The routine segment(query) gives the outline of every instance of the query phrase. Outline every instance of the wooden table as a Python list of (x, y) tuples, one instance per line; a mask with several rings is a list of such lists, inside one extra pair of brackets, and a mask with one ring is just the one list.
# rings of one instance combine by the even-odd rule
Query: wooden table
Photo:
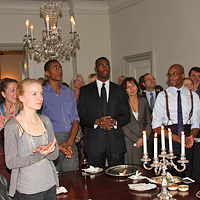
[[(157, 195), (160, 191), (160, 186), (152, 190), (140, 192), (136, 191), (132, 191), (128, 188), (128, 184), (134, 181), (126, 177), (116, 177), (110, 176), (102, 172), (96, 175), (86, 174), (80, 171), (74, 171), (72, 172), (66, 172), (61, 174), (60, 185), (65, 187), (69, 191), (66, 193), (57, 195), (57, 200), (65, 199), (68, 200), (132, 200), (130, 199), (139, 200), (151, 200), (157, 197)], [(185, 199), (190, 200), (197, 200), (196, 194), (200, 189), (200, 181), (196, 179), (196, 182), (189, 184), (190, 188), (188, 192), (181, 192), (175, 191), (173, 197), (179, 200)], [(145, 170), (142, 166), (137, 166), (139, 170), (142, 174), (146, 176), (151, 177), (155, 176), (154, 172)], [(142, 182), (148, 182), (143, 179)], [(137, 181), (133, 183), (138, 183)]]

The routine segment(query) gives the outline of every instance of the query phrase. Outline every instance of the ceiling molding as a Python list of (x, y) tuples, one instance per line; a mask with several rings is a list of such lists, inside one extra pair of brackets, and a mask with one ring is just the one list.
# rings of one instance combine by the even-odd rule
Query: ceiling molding
[(74, 14), (87, 15), (108, 15), (108, 13), (109, 15), (108, 10), (104, 10), (94, 9), (90, 10), (92, 9), (73, 9)]
[(144, 1), (147, 1), (145, 0), (129, 0), (125, 2), (124, 2), (112, 7), (112, 8), (109, 9), (109, 14), (112, 14), (116, 12), (127, 8), (136, 4), (140, 3)]

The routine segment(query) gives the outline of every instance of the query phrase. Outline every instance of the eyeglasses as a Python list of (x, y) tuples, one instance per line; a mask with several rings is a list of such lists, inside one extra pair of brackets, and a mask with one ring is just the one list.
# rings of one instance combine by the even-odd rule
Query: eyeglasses
[(165, 75), (169, 78), (170, 77), (176, 77), (181, 74), (184, 74), (182, 73), (171, 73), (173, 74), (168, 73), (168, 74)]
[(156, 81), (156, 79), (154, 78), (150, 79), (149, 77), (148, 79), (144, 80), (144, 82), (148, 81), (148, 82), (152, 81)]

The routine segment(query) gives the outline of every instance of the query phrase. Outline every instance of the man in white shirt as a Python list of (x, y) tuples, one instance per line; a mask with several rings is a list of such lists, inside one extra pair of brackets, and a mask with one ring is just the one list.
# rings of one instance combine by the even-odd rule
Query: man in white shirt
[[(192, 166), (193, 162), (192, 157), (192, 152), (191, 148), (196, 137), (199, 131), (199, 120), (200, 104), (198, 95), (194, 92), (191, 92), (183, 86), (183, 80), (185, 76), (183, 66), (177, 64), (173, 64), (169, 69), (167, 74), (168, 80), (170, 87), (168, 87), (165, 95), (165, 91), (160, 92), (156, 100), (155, 106), (153, 112), (153, 116), (152, 127), (154, 132), (161, 133), (161, 125), (163, 124), (165, 127), (165, 134), (166, 138), (168, 137), (167, 128), (171, 128), (173, 135), (173, 146), (174, 154), (179, 157), (180, 155), (180, 147), (181, 139), (179, 134), (178, 136), (178, 130), (181, 124), (178, 118), (178, 93), (180, 94), (182, 107), (181, 111), (182, 115), (182, 120), (181, 120), (183, 128), (185, 132), (186, 138), (185, 142), (186, 150), (186, 155), (190, 162), (187, 168), (189, 169), (186, 174), (190, 176), (192, 172)], [(168, 144), (168, 142), (165, 143)]]

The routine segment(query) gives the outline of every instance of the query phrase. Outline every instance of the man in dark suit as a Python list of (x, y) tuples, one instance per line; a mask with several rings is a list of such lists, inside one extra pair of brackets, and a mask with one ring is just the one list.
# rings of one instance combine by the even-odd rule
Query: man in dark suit
[(89, 85), (83, 86), (80, 90), (79, 100), (78, 105), (78, 111), (81, 125), (85, 127), (84, 148), (84, 152), (86, 152), (88, 157), (88, 164), (97, 167), (105, 167), (105, 160), (107, 159), (109, 166), (124, 164), (124, 154), (126, 151), (125, 141), (124, 137), (124, 133), (122, 130), (122, 126), (123, 126), (130, 122), (130, 114), (129, 105), (126, 93), (124, 88), (110, 81), (109, 82), (110, 70), (110, 64), (108, 59), (104, 57), (99, 57), (96, 61), (94, 69), (97, 75), (97, 80)]
[(147, 74), (144, 75), (144, 80), (143, 85), (145, 88), (145, 92), (142, 93), (142, 97), (143, 97), (147, 98), (151, 112), (152, 113), (155, 102), (158, 92), (156, 92), (155, 88), (156, 84), (156, 80), (152, 74), (147, 73)]
[[(152, 114), (158, 92), (156, 92), (155, 88), (156, 84), (156, 80), (152, 74), (147, 73), (147, 74), (144, 75), (144, 77), (143, 86), (145, 87), (145, 91), (144, 92), (143, 91), (141, 96), (147, 99), (148, 101), (149, 106), (151, 114)], [(154, 139), (153, 131), (150, 135), (148, 142), (148, 149), (149, 157), (152, 158), (153, 158), (153, 137)]]

